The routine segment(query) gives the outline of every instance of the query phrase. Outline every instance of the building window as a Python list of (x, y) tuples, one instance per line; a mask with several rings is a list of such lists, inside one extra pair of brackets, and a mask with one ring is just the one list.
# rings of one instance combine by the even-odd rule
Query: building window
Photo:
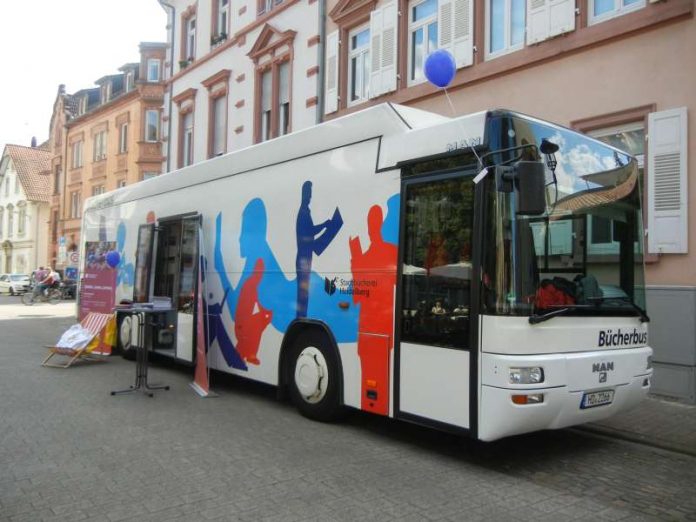
[(72, 168), (78, 168), (82, 167), (83, 163), (82, 157), (83, 141), (77, 141), (72, 144)]
[(279, 116), (278, 129), (278, 135), (281, 136), (287, 134), (290, 128), (290, 66), (289, 62), (284, 62), (278, 67), (279, 77), (278, 111)]
[(355, 30), (349, 34), (348, 77), (348, 86), (349, 92), (348, 105), (350, 106), (368, 99), (368, 94), (370, 75), (370, 36), (369, 25)]
[(10, 187), (10, 179), (8, 175), (5, 179), (5, 197), (9, 197)]
[(615, 17), (620, 16), (644, 7), (646, 4), (645, 0), (588, 0), (589, 4), (589, 15), (588, 24), (598, 23)]
[(26, 205), (20, 203), (18, 214), (18, 236), (24, 236), (26, 229), (26, 222), (27, 216), (26, 209)]
[(100, 93), (101, 97), (101, 103), (104, 104), (110, 101), (111, 97), (111, 84), (112, 83), (109, 82), (102, 84)]
[(526, 0), (488, 0), (487, 5), (486, 29), (487, 39), (486, 57), (491, 58), (520, 49), (524, 46), (526, 15)]
[(160, 174), (156, 172), (143, 172), (142, 180), (144, 181), (158, 176)]
[(103, 194), (105, 191), (105, 187), (102, 185), (98, 185), (100, 186), (94, 186), (92, 189), (92, 196), (95, 196)]
[(185, 26), (184, 55), (183, 59), (186, 60), (191, 61), (195, 59), (196, 33), (196, 16), (191, 16), (185, 20)]
[(7, 237), (9, 238), (13, 237), (14, 219), (14, 209), (13, 205), (8, 205), (7, 210), (8, 218), (8, 222)]
[[(290, 130), (290, 62), (284, 61), (261, 73), (260, 77), (261, 87), (261, 97), (259, 126), (260, 132), (259, 141), (266, 141), (272, 138), (287, 134)], [(277, 94), (273, 91), (274, 78), (277, 78), (278, 86)]]
[(160, 59), (147, 59), (147, 82), (160, 82)]
[(78, 116), (85, 114), (87, 111), (88, 99), (87, 95), (83, 95), (80, 99), (78, 103)]
[(127, 185), (127, 181), (124, 179), (120, 179), (122, 180), (118, 180), (117, 184), (117, 188), (122, 188), (126, 186)]
[(14, 179), (15, 182), (14, 187), (14, 194), (17, 195), (20, 193), (20, 182), (18, 174)]
[(276, 6), (281, 4), (283, 0), (257, 0), (257, 10), (258, 16), (269, 12)]
[(106, 158), (106, 131), (101, 131), (94, 135), (93, 148), (93, 161), (100, 161)]
[(4, 222), (4, 208), (0, 207), (0, 238), (4, 237), (3, 236)]
[(159, 110), (146, 110), (146, 117), (145, 141), (150, 142), (154, 142), (158, 141), (159, 137)]
[(271, 138), (272, 104), (272, 71), (268, 70), (262, 74), (261, 81), (261, 105), (260, 126), (261, 130), (260, 141), (266, 141)]
[(128, 123), (123, 123), (119, 128), (119, 153), (123, 153), (127, 152), (128, 148)]
[(409, 83), (417, 83), (425, 80), (423, 69), (425, 60), (430, 53), (437, 49), (438, 33), (438, 28), (437, 11), (438, 5), (437, 0), (426, 0), (410, 4), (409, 15)]
[(210, 131), (211, 132), (210, 139), (211, 146), (210, 151), (210, 156), (213, 157), (226, 153), (226, 139), (227, 117), (226, 113), (227, 101), (227, 96), (218, 96), (212, 100)]
[(222, 41), (226, 39), (228, 31), (229, 9), (229, 0), (214, 0), (214, 18), (213, 37), (211, 43), (214, 44)]
[(73, 191), (70, 195), (70, 218), (80, 218), (80, 191)]
[(180, 167), (190, 166), (193, 162), (193, 127), (194, 119), (193, 111), (189, 111), (181, 117), (181, 158)]
[(131, 69), (126, 73), (125, 78), (126, 92), (132, 91), (135, 85), (135, 80), (134, 73)]

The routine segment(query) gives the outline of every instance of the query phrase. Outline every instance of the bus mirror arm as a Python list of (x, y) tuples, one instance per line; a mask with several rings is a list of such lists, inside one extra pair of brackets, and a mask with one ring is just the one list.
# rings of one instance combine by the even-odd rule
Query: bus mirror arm
[(545, 185), (545, 175), (544, 164), (539, 161), (519, 161), (513, 165), (496, 166), (496, 187), (498, 191), (507, 193), (516, 192), (517, 197), (516, 214), (521, 215), (542, 215), (546, 210)]

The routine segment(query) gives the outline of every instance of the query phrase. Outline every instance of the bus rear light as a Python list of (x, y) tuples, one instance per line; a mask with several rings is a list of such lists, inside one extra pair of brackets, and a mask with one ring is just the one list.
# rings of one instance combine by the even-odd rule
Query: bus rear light
[(516, 368), (510, 368), (509, 375), (509, 384), (536, 384), (544, 382), (544, 372), (542, 367), (518, 367)]
[(538, 394), (512, 395), (511, 397), (514, 404), (521, 405), (536, 404), (540, 404), (544, 402), (544, 394), (540, 393)]

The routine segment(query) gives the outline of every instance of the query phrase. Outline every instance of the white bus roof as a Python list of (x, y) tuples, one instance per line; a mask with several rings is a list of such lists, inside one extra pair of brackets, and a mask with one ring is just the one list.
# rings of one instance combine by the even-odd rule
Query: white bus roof
[(486, 111), (455, 118), (451, 118), (422, 110), (390, 103), (384, 103), (283, 136), (161, 175), (155, 178), (87, 199), (85, 203), (85, 211), (94, 207), (110, 206), (182, 188), (310, 155), (371, 139), (381, 139), (376, 170), (394, 169), (401, 163), (420, 158), (441, 154), (463, 146), (467, 143), (483, 143)]

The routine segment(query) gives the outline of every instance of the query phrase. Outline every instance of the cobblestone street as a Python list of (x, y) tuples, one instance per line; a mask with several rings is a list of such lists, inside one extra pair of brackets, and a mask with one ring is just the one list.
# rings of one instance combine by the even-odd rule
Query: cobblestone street
[(170, 384), (171, 391), (158, 391), (153, 399), (139, 393), (113, 397), (108, 392), (129, 385), (134, 377), (133, 363), (114, 356), (103, 364), (81, 365), (65, 370), (40, 367), (46, 345), (73, 321), (67, 317), (0, 321), (0, 521), (92, 520), (96, 521), (245, 520), (469, 520), (696, 520), (696, 458), (576, 430), (540, 433), (483, 444), (412, 425), (355, 413), (340, 424), (320, 424), (302, 418), (290, 404), (276, 401), (273, 389), (214, 373), (212, 385), (220, 397), (202, 400), (189, 388), (190, 370), (155, 363), (150, 369), (150, 382)]

